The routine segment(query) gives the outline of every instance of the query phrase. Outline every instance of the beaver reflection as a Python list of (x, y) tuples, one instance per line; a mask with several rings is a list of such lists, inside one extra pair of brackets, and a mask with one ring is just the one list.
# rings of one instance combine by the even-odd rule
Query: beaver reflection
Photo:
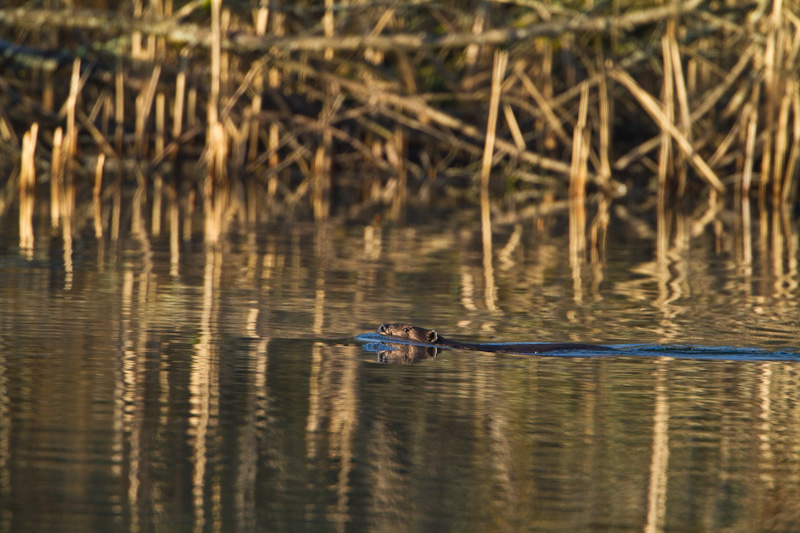
[(438, 354), (438, 349), (434, 347), (407, 345), (392, 345), (394, 350), (383, 350), (378, 353), (377, 362), (387, 364), (412, 364), (436, 358)]

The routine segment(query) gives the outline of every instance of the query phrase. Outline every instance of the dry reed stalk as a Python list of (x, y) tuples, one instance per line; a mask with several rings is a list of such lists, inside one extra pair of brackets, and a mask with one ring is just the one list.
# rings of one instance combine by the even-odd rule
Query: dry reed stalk
[(793, 83), (786, 82), (784, 94), (781, 100), (778, 116), (777, 127), (775, 138), (775, 150), (773, 176), (773, 204), (777, 206), (782, 196), (782, 189), (784, 185), (785, 160), (788, 149), (789, 135), (788, 125), (790, 109), (792, 105), (792, 92), (795, 88)]
[(505, 118), (515, 144), (518, 150), (521, 151), (525, 150), (526, 144), (520, 127), (510, 104), (504, 104), (503, 109)]
[(187, 242), (191, 241), (192, 233), (192, 223), (195, 206), (196, 194), (195, 190), (191, 188), (186, 198), (184, 213), (183, 228), (183, 240)]
[(119, 178), (113, 187), (112, 199), (111, 228), (110, 237), (112, 241), (116, 242), (119, 238), (120, 232), (121, 208), (121, 197), (122, 193), (121, 188), (121, 184)]
[[(142, 35), (140, 31), (134, 31), (131, 36), (131, 55), (134, 60), (139, 60), (143, 59), (142, 48)], [(141, 18), (143, 14), (143, 9), (142, 0), (133, 0), (133, 18)]]
[(219, 113), (221, 78), (221, 0), (211, 0), (211, 41), (210, 70), (211, 76), (209, 88), (208, 115), (208, 122), (209, 134), (214, 129), (219, 119), (218, 113)]
[(35, 189), (36, 178), (35, 173), (35, 149), (37, 141), (39, 127), (38, 123), (34, 122), (29, 130), (24, 134), (23, 138), (21, 154), (21, 165), (19, 181), (19, 187), (20, 193), (33, 193)]
[[(380, 35), (383, 31), (395, 17), (396, 9), (392, 7), (385, 10), (381, 15), (370, 33), (372, 35)], [(371, 48), (366, 48), (364, 52), (364, 59), (375, 65), (380, 65), (384, 60), (384, 51)]]
[(169, 242), (170, 244), (170, 274), (173, 278), (178, 276), (180, 272), (179, 270), (180, 260), (179, 207), (174, 188), (170, 186), (167, 190), (168, 207), (170, 226)]
[(610, 191), (611, 165), (611, 146), (613, 126), (613, 101), (609, 98), (608, 91), (605, 61), (601, 53), (599, 64), (601, 75), (598, 84), (598, 110), (599, 122), (598, 126), (599, 148), (599, 166), (598, 179), (601, 185), (606, 191)]
[[(247, 118), (250, 123), (249, 128), (249, 139), (248, 162), (251, 163), (256, 159), (258, 150), (258, 136), (260, 128), (260, 122), (257, 117), (261, 110), (262, 104), (262, 96), (264, 88), (264, 74), (259, 62), (254, 62), (250, 69), (256, 71), (253, 83), (254, 94), (251, 103), (251, 116)], [(268, 0), (260, 0), (260, 7), (254, 14), (254, 26), (256, 36), (262, 37), (265, 35), (269, 18)]]
[[(514, 73), (522, 83), (528, 93), (534, 100), (544, 115), (552, 133), (554, 133), (562, 142), (567, 147), (571, 147), (571, 140), (564, 129), (560, 119), (557, 116), (551, 104), (551, 100), (539, 91), (535, 84), (525, 72), (517, 68)], [(550, 141), (547, 149), (555, 149), (554, 141)], [(552, 84), (550, 84), (550, 89), (552, 92)]]
[[(692, 136), (690, 112), (690, 108), (688, 100), (688, 92), (685, 81), (680, 53), (677, 40), (674, 34), (671, 34), (668, 43), (669, 53), (672, 64), (672, 76), (675, 87), (675, 96), (677, 101), (680, 121), (680, 130), (689, 142), (692, 143)], [(678, 195), (682, 196), (685, 190), (687, 172), (685, 159), (682, 155), (678, 161), (677, 176), (678, 180), (677, 189)]]
[[(278, 121), (273, 121), (269, 123), (267, 149), (269, 154), (268, 166), (272, 171), (270, 174), (267, 186), (267, 196), (269, 200), (274, 199), (277, 193), (278, 183), (277, 170), (281, 164), (279, 149), (281, 142), (280, 136), (281, 126)], [(272, 20), (272, 35), (277, 38), (284, 37), (286, 29), (285, 26), (286, 14), (279, 9), (274, 14)], [(281, 71), (273, 66), (268, 69), (268, 85), (270, 89), (279, 91), (282, 85), (282, 76)], [(279, 56), (280, 52), (277, 50), (272, 50), (271, 55)], [(279, 7), (279, 0), (273, 0), (273, 5)]]
[(111, 117), (113, 113), (113, 103), (111, 95), (105, 92), (101, 97), (102, 99), (101, 124), (100, 129), (102, 136), (107, 139), (109, 136)]
[[(366, 86), (362, 84), (330, 73), (318, 71), (298, 62), (286, 61), (283, 64), (304, 75), (318, 77), (325, 80), (332, 80), (339, 86), (348, 91), (350, 96), (366, 103), (379, 110), (384, 115), (397, 117), (398, 115), (391, 110), (392, 106), (416, 115), (420, 117), (419, 124), (432, 123), (451, 130), (458, 134), (453, 136), (453, 141), (459, 136), (468, 137), (485, 144), (485, 136), (477, 127), (453, 116), (430, 106), (420, 99), (415, 97), (405, 97), (397, 94)], [(539, 155), (530, 151), (518, 151), (515, 145), (511, 142), (498, 138), (494, 144), (497, 148), (518, 158), (522, 161), (562, 175), (569, 175), (569, 165), (557, 160)]]
[(21, 164), (19, 180), (19, 216), (20, 248), (24, 256), (29, 260), (33, 259), (34, 236), (32, 221), (35, 199), (35, 151), (38, 134), (38, 123), (34, 122), (29, 130), (23, 136), (21, 156)]
[[(220, 107), (224, 102), (223, 97), (227, 97), (230, 92), (230, 73), (232, 68), (230, 54), (227, 50), (221, 48), (220, 53)], [(220, 19), (220, 39), (229, 32), (231, 15), (230, 10), (226, 8), (221, 10)]]
[(329, 144), (324, 141), (317, 148), (314, 158), (312, 168), (312, 207), (315, 220), (322, 220), (328, 217), (330, 207), (329, 200), (330, 183), (329, 166), (329, 154), (326, 148)]
[(156, 97), (155, 115), (156, 125), (155, 154), (160, 154), (164, 151), (165, 145), (165, 96), (163, 92), (159, 92)]
[[(553, 40), (540, 38), (536, 40), (536, 49), (540, 54), (540, 61), (537, 74), (538, 85), (542, 87), (541, 95), (543, 101), (547, 102), (547, 108), (551, 107), (549, 103), (553, 100), (554, 91), (553, 76), (553, 59), (554, 47)], [(556, 147), (556, 142), (554, 138), (554, 130), (547, 130), (545, 136), (541, 137), (538, 146), (539, 151), (548, 150), (554, 150)], [(538, 119), (534, 123), (535, 130), (544, 129), (545, 124)], [(565, 139), (569, 140), (568, 136), (564, 135)], [(560, 125), (560, 121), (556, 121)]]
[(225, 172), (227, 141), (225, 129), (219, 118), (221, 81), (221, 0), (211, 0), (211, 57), (210, 68), (211, 74), (207, 112), (208, 119), (207, 126), (207, 139), (206, 144), (208, 168), (204, 189), (204, 205), (207, 210), (205, 214), (206, 226), (206, 242), (217, 242), (221, 228), (219, 217), (221, 205), (216, 207), (215, 203), (224, 187), (217, 187), (225, 178)]
[(185, 100), (186, 86), (186, 59), (183, 51), (181, 54), (179, 71), (176, 77), (175, 86), (175, 96), (173, 110), (172, 139), (178, 139), (182, 133), (183, 117)]
[(14, 146), (19, 146), (19, 141), (17, 136), (4, 115), (2, 109), (0, 109), (0, 137), (1, 139), (10, 143)]
[(161, 227), (161, 211), (163, 191), (163, 178), (158, 172), (155, 175), (153, 186), (153, 199), (151, 223), (151, 232), (154, 237), (158, 237), (160, 235)]
[(792, 190), (797, 191), (799, 187), (797, 182), (800, 159), (800, 83), (794, 81), (790, 83), (792, 96), (793, 116), (793, 137), (792, 146), (788, 160), (785, 177), (787, 181), (783, 187), (782, 200), (785, 203), (789, 202)]
[(57, 227), (60, 219), (61, 189), (63, 180), (62, 173), (62, 155), (61, 155), (63, 139), (63, 131), (60, 126), (54, 131), (50, 176), (50, 202), (51, 224), (53, 228)]
[(123, 153), (124, 131), (124, 82), (123, 73), (119, 65), (115, 74), (115, 110), (114, 114), (115, 118), (115, 143), (118, 153)]
[(144, 159), (147, 155), (148, 147), (146, 125), (149, 118), (157, 87), (158, 82), (161, 72), (161, 66), (157, 63), (153, 69), (149, 82), (143, 89), (136, 99), (136, 115), (135, 136), (136, 152)]
[(662, 128), (666, 129), (677, 143), (680, 149), (689, 157), (691, 162), (700, 175), (715, 189), (721, 193), (725, 193), (725, 187), (710, 167), (694, 150), (690, 143), (666, 117), (653, 97), (641, 88), (628, 73), (618, 68), (615, 68), (609, 71), (611, 77), (628, 89), (639, 102), (645, 110)]
[(603, 252), (606, 248), (607, 235), (607, 231), (610, 219), (609, 208), (611, 203), (609, 197), (605, 195), (600, 197), (597, 208), (597, 213), (590, 227), (590, 263), (598, 265), (603, 264)]
[(589, 83), (583, 82), (579, 107), (579, 113), (577, 122), (573, 132), (572, 151), (572, 157), (569, 180), (569, 196), (571, 200), (579, 199), (582, 205), (585, 194), (585, 189), (588, 173), (589, 137), (589, 132), (587, 127), (589, 94)]
[(481, 195), (488, 195), (488, 190), (495, 144), (499, 104), (501, 95), (501, 89), (508, 61), (508, 51), (503, 50), (501, 51), (496, 51), (494, 57), (494, 64), (489, 105), (489, 114), (487, 124), (481, 174), (480, 179), (481, 191)]
[[(751, 44), (745, 51), (734, 66), (725, 77), (721, 83), (715, 85), (713, 89), (708, 93), (700, 104), (690, 115), (690, 122), (696, 122), (705, 116), (719, 101), (742, 75), (751, 63), (757, 47)], [(652, 150), (660, 144), (660, 136), (659, 134), (631, 150), (616, 160), (614, 166), (615, 170), (624, 170), (633, 162)], [(742, 84), (742, 88), (746, 88), (747, 84)]]
[(187, 124), (189, 128), (193, 128), (199, 124), (199, 121), (197, 115), (197, 88), (193, 86), (189, 88), (187, 98)]
[(130, 234), (135, 238), (139, 239), (143, 235), (142, 208), (144, 194), (143, 193), (144, 188), (140, 184), (134, 193), (132, 200), (130, 204), (131, 220)]
[(102, 223), (102, 212), (101, 199), (102, 181), (105, 159), (105, 154), (100, 153), (97, 160), (94, 177), (93, 196), (93, 215), (95, 235), (97, 239), (101, 239), (103, 234)]
[(407, 182), (408, 170), (406, 163), (408, 156), (408, 138), (406, 130), (398, 125), (395, 128), (392, 142), (397, 161), (395, 167), (397, 175), (397, 190), (393, 201), (392, 214), (396, 220), (400, 215), (408, 197), (408, 186)]
[[(464, 91), (471, 92), (474, 88), (474, 81), (475, 73), (480, 53), (480, 47), (475, 43), (470, 43), (465, 50), (465, 72), (462, 81), (462, 87)], [(481, 1), (478, 5), (473, 21), (472, 34), (479, 37), (485, 30), (487, 14), (487, 7), (486, 2)]]
[[(664, 73), (663, 90), (663, 112), (665, 119), (661, 125), (661, 145), (659, 154), (658, 175), (658, 194), (659, 202), (666, 202), (666, 192), (669, 178), (674, 175), (674, 163), (672, 149), (672, 140), (666, 127), (667, 123), (672, 124), (674, 119), (674, 86), (672, 62), (670, 58), (669, 45), (669, 37), (664, 35), (661, 42), (662, 46), (662, 56)], [(673, 27), (674, 32), (674, 25), (669, 23), (668, 27)]]
[(783, 76), (778, 72), (782, 65), (782, 58), (784, 33), (781, 22), (782, 0), (773, 0), (771, 15), (768, 22), (768, 30), (765, 48), (763, 53), (764, 73), (764, 96), (765, 100), (764, 127), (762, 134), (761, 180), (759, 186), (759, 202), (762, 206), (766, 200), (766, 191), (770, 181), (773, 168), (774, 146), (776, 132), (776, 105), (781, 98), (783, 92), (780, 86)]
[(747, 114), (748, 120), (746, 134), (745, 155), (742, 173), (742, 193), (743, 199), (748, 198), (752, 181), (752, 175), (755, 152), (755, 147), (757, 135), (760, 91), (760, 85), (756, 85), (751, 96), (751, 100), (746, 107), (749, 111)]
[[(323, 34), (327, 38), (331, 40), (334, 36), (335, 27), (334, 22), (334, 0), (324, 0), (324, 4), (325, 10), (322, 19)], [(324, 51), (324, 58), (328, 61), (332, 60), (334, 56), (334, 48), (326, 47)]]
[(251, 68), (256, 70), (256, 74), (253, 81), (253, 88), (254, 94), (251, 101), (250, 110), (250, 114), (246, 119), (246, 125), (249, 131), (248, 135), (249, 139), (248, 155), (247, 159), (250, 164), (255, 160), (258, 154), (258, 148), (259, 132), (261, 124), (258, 118), (262, 105), (262, 96), (264, 88), (264, 78), (262, 68), (255, 62)]
[(103, 152), (112, 157), (116, 157), (116, 153), (108, 143), (106, 139), (93, 123), (90, 117), (87, 117), (83, 110), (78, 109), (76, 115), (76, 116)]
[(54, 77), (52, 72), (48, 71), (44, 75), (44, 83), (42, 95), (42, 107), (47, 111), (52, 111), (54, 107), (54, 90), (53, 79)]
[(78, 97), (80, 76), (80, 59), (76, 58), (73, 63), (69, 95), (65, 104), (66, 114), (66, 125), (65, 148), (63, 152), (66, 161), (75, 158), (77, 146), (77, 132), (75, 123), (76, 107)]

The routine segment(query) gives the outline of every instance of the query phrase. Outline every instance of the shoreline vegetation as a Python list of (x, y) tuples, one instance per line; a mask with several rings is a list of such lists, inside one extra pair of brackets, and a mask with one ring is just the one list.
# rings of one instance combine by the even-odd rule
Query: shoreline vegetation
[(162, 212), (175, 225), (180, 208), (186, 221), (201, 209), (206, 241), (216, 242), (232, 217), (249, 223), (298, 213), (322, 221), (332, 217), (399, 216), (409, 202), (423, 206), (443, 199), (452, 206), (480, 201), (484, 251), (491, 258), (491, 221), (519, 222), (560, 201), (570, 213), (570, 246), (582, 255), (586, 247), (587, 201), (597, 212), (588, 232), (593, 245), (607, 232), (609, 204), (617, 198), (654, 199), (658, 218), (687, 200), (705, 199), (712, 219), (722, 203), (737, 210), (749, 228), (750, 200), (757, 200), (760, 212), (797, 206), (800, 168), (800, 17), (783, 1), (669, 2), (658, 6), (626, 0), (597, 5), (519, 0), (390, 3), (386, 2), (320, 3), (136, 0), (113, 11), (85, 7), (43, 8), (7, 7), (0, 9), (0, 163), (5, 180), (0, 191), (0, 217), (18, 199), (21, 247), (33, 247), (32, 219), (36, 198), (48, 202), (52, 226), (71, 234), (75, 211), (90, 212), (96, 236), (120, 231), (108, 209), (118, 212), (122, 188), (136, 183), (135, 200), (153, 210), (148, 223), (134, 217), (132, 232), (160, 232)]

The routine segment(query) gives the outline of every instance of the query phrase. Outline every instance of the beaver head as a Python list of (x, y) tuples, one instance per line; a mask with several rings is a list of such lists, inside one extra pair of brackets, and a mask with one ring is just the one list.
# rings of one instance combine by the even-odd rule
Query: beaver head
[(436, 331), (419, 327), (403, 324), (382, 324), (378, 329), (378, 334), (419, 342), (432, 344), (437, 342), (439, 337)]

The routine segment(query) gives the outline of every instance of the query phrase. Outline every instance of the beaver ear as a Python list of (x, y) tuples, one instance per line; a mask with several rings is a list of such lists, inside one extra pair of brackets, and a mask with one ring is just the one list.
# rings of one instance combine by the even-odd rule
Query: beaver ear
[(434, 330), (429, 330), (427, 337), (428, 342), (433, 343), (435, 343), (438, 339), (438, 335), (436, 331)]

